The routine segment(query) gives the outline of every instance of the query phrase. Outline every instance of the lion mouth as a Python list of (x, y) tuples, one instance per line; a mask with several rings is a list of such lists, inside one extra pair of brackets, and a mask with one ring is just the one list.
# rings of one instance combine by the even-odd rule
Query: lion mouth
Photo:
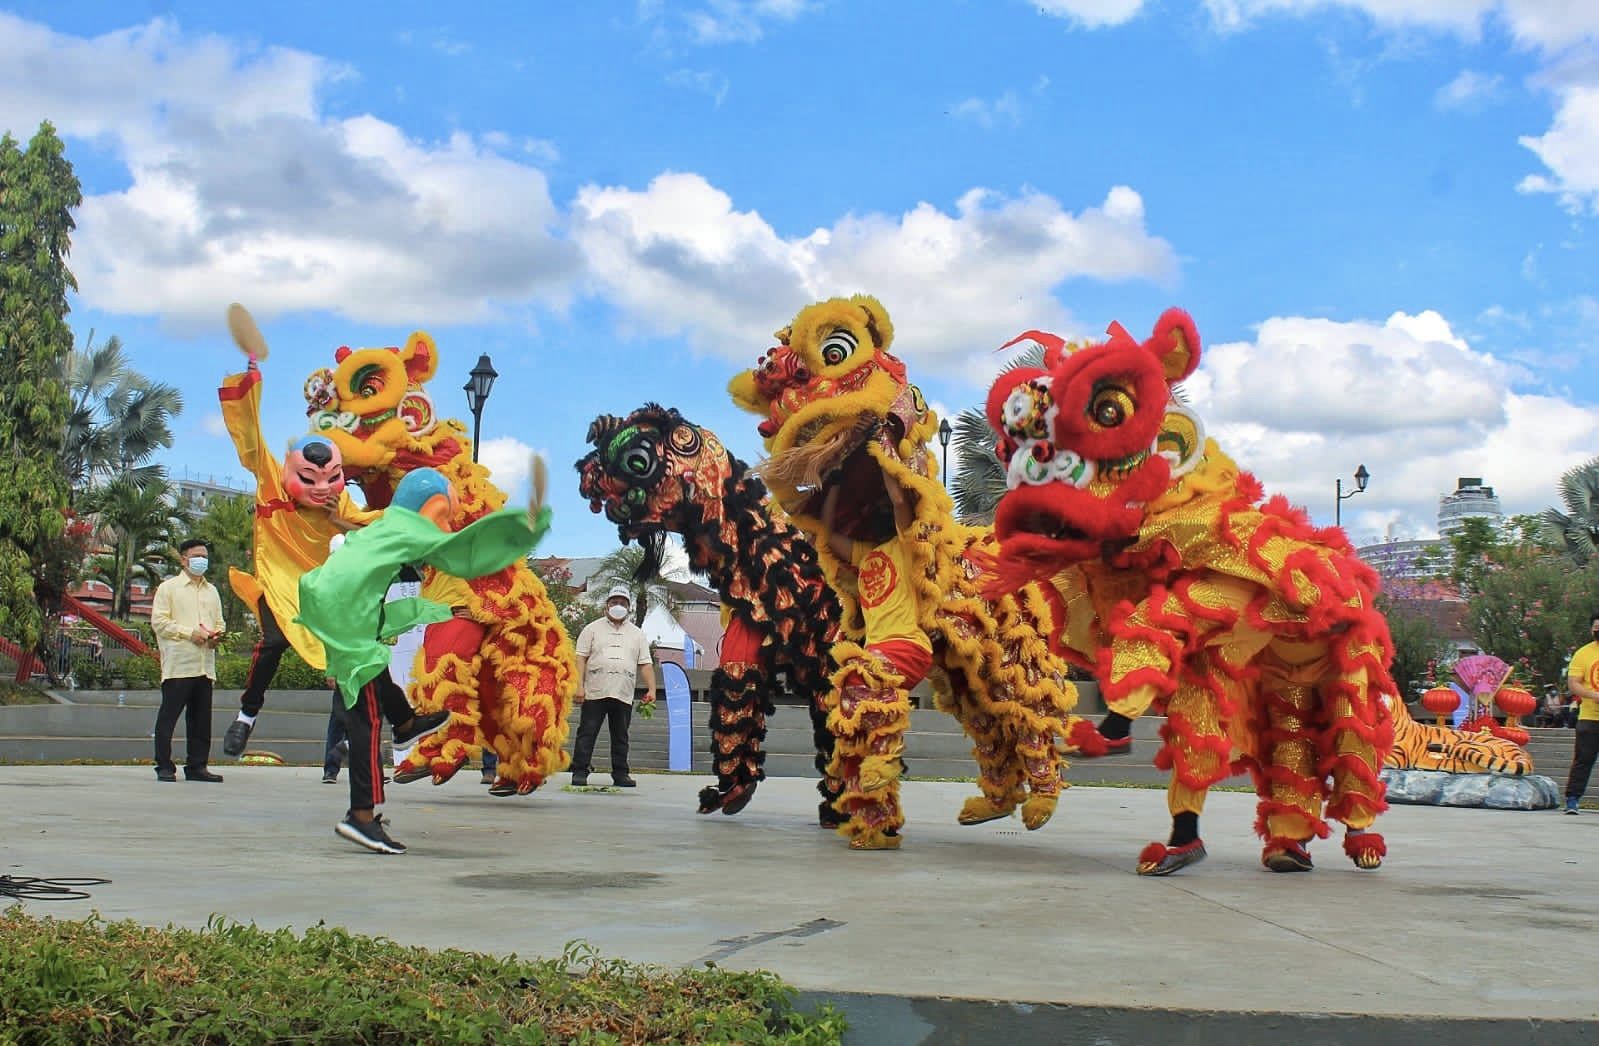
[(1015, 532), (1045, 537), (1060, 542), (1085, 542), (1098, 541), (1095, 536), (1074, 525), (1059, 515), (1041, 510), (1035, 509), (1025, 513), (1015, 521), (1014, 528)]

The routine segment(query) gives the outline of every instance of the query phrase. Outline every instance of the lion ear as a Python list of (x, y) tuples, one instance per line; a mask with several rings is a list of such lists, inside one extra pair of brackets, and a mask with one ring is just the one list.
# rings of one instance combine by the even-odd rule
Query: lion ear
[(728, 391), (736, 406), (748, 412), (763, 415), (767, 413), (767, 403), (758, 391), (754, 370), (748, 370), (738, 374), (729, 382)]
[(1144, 344), (1162, 363), (1164, 375), (1169, 383), (1184, 380), (1197, 368), (1201, 351), (1201, 341), (1190, 315), (1181, 309), (1170, 308), (1163, 313), (1157, 322), (1153, 336)]
[(865, 314), (867, 329), (872, 335), (878, 349), (886, 349), (891, 345), (894, 335), (893, 325), (885, 308), (876, 298), (868, 295), (855, 295), (850, 299), (851, 303), (862, 309)]
[(422, 385), (434, 375), (438, 363), (436, 347), (433, 338), (424, 331), (415, 331), (408, 337), (404, 346), (400, 351), (401, 358), (404, 363), (409, 382), (414, 385)]

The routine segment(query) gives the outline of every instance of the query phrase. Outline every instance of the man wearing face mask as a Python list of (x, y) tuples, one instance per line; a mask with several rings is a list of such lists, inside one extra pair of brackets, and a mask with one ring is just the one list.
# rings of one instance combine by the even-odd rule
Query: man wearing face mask
[(636, 787), (628, 766), (628, 735), (639, 668), (643, 670), (646, 691), (642, 701), (647, 705), (655, 701), (655, 675), (648, 641), (642, 630), (629, 619), (631, 596), (626, 585), (615, 585), (608, 592), (605, 616), (585, 626), (576, 642), (578, 686), (572, 701), (582, 709), (571, 767), (573, 786), (586, 786), (593, 752), (601, 724), (608, 720), (613, 783), (619, 787)]
[(176, 768), (172, 758), (172, 738), (179, 715), (185, 718), (186, 736), (185, 779), (190, 781), (221, 782), (223, 778), (207, 769), (211, 739), (212, 692), (215, 675), (215, 649), (224, 634), (220, 595), (204, 576), (209, 564), (207, 545), (202, 540), (190, 539), (180, 545), (181, 572), (158, 586), (152, 600), (151, 623), (158, 640), (162, 673), (162, 697), (155, 728), (154, 761), (158, 781), (176, 782)]
[(1565, 792), (1565, 812), (1570, 815), (1578, 815), (1580, 800), (1587, 789), (1595, 762), (1599, 755), (1599, 610), (1591, 616), (1590, 628), (1593, 641), (1580, 648), (1573, 656), (1568, 667), (1567, 680), (1570, 691), (1581, 700), (1575, 731), (1574, 759), (1569, 772)]

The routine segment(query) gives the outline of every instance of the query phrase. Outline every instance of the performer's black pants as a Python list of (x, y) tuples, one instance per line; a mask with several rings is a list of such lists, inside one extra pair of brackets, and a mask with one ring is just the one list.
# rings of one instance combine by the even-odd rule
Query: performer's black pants
[(257, 716), (263, 706), (267, 689), (289, 644), (263, 595), (256, 606), (261, 635), (253, 650), (251, 665), (240, 700), (241, 710), (246, 716)]
[(1599, 720), (1579, 720), (1575, 728), (1575, 741), (1574, 758), (1568, 776), (1565, 792), (1566, 798), (1580, 798), (1587, 789), (1592, 771), (1599, 754)]
[(354, 810), (370, 810), (384, 801), (384, 771), (381, 752), (381, 720), (387, 717), (391, 723), (403, 724), (410, 719), (412, 712), (403, 689), (398, 687), (386, 668), (378, 677), (364, 686), (353, 706), (344, 709), (344, 719), (350, 747), (349, 768), (350, 808)]
[(162, 700), (157, 714), (154, 745), (154, 760), (157, 771), (175, 771), (172, 755), (172, 738), (180, 714), (184, 718), (186, 734), (186, 768), (191, 771), (206, 769), (210, 751), (213, 683), (210, 678), (203, 676), (168, 679), (162, 681)]
[(601, 724), (609, 719), (611, 765), (613, 776), (626, 776), (629, 772), (628, 754), (629, 746), (628, 734), (633, 707), (629, 703), (614, 699), (588, 699), (581, 705), (580, 720), (570, 771), (577, 777), (590, 773), (592, 755)]

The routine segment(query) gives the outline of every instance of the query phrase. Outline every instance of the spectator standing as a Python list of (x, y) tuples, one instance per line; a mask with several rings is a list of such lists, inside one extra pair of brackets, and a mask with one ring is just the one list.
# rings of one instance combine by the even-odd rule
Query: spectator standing
[(1573, 695), (1581, 699), (1575, 727), (1574, 756), (1565, 789), (1565, 813), (1575, 816), (1579, 811), (1580, 799), (1586, 791), (1599, 749), (1599, 610), (1591, 615), (1590, 628), (1593, 640), (1577, 650), (1570, 662), (1567, 674), (1567, 683)]
[(605, 616), (590, 623), (581, 631), (576, 644), (578, 686), (573, 701), (580, 707), (580, 722), (573, 755), (571, 784), (586, 787), (593, 751), (602, 722), (609, 725), (612, 782), (619, 787), (636, 787), (628, 764), (629, 731), (639, 670), (643, 670), (646, 691), (642, 701), (647, 705), (655, 702), (655, 673), (648, 641), (642, 630), (630, 620), (631, 595), (626, 585), (615, 585), (607, 595)]
[(202, 540), (188, 539), (180, 545), (181, 572), (158, 586), (152, 600), (151, 623), (158, 640), (162, 673), (162, 698), (156, 720), (154, 757), (157, 779), (166, 782), (176, 781), (176, 768), (172, 758), (172, 738), (179, 715), (184, 716), (186, 732), (185, 780), (220, 783), (223, 777), (208, 770), (211, 735), (212, 699), (215, 676), (215, 650), (225, 633), (219, 593), (204, 576), (209, 566), (208, 548)]

